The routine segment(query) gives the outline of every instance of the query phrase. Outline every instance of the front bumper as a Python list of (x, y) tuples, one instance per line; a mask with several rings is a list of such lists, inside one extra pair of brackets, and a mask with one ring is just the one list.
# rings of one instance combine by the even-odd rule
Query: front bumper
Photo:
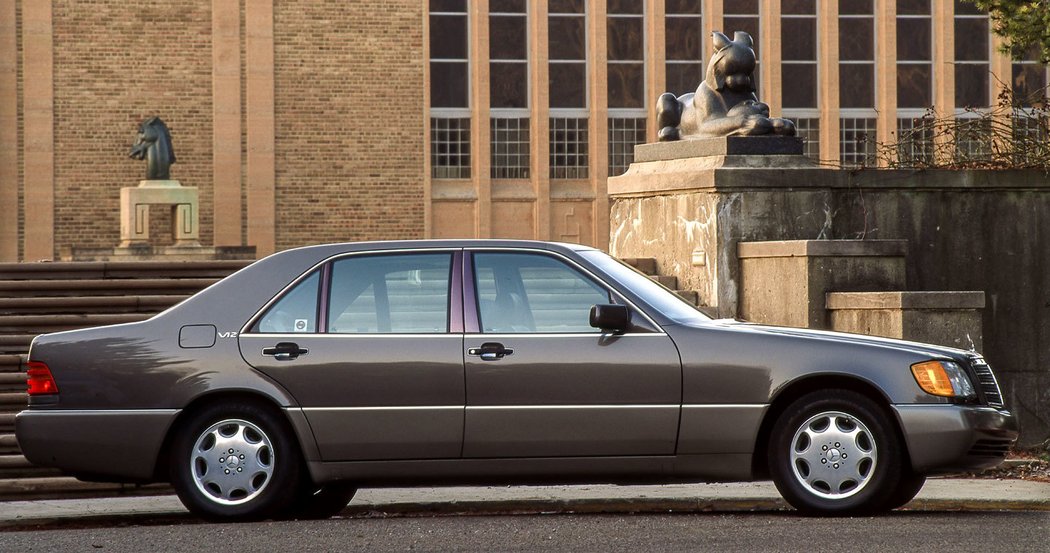
[(34, 464), (58, 468), (73, 475), (93, 480), (120, 482), (147, 482), (153, 480), (159, 454), (165, 435), (179, 411), (174, 409), (126, 410), (41, 410), (29, 409), (18, 414), (15, 423), (17, 440), (26, 458)]
[(913, 471), (924, 474), (932, 474), (981, 470), (996, 466), (1003, 461), (1009, 449), (1017, 439), (1019, 430), (1017, 420), (1009, 411), (983, 406), (939, 405), (894, 405), (910, 455)]

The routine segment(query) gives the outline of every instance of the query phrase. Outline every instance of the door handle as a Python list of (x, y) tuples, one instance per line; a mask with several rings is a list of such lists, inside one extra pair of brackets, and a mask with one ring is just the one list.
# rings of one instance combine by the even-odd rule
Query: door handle
[(272, 347), (262, 349), (262, 355), (271, 356), (280, 361), (293, 360), (300, 356), (308, 353), (308, 349), (300, 348), (295, 342), (281, 342)]
[(468, 348), (468, 354), (474, 356), (480, 356), (483, 361), (495, 361), (513, 353), (512, 349), (506, 348), (500, 343), (492, 342), (482, 344), (480, 348)]

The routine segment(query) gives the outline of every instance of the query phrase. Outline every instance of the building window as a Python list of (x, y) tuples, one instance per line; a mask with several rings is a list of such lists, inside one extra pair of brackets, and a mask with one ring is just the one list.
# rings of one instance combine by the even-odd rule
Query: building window
[(959, 108), (985, 108), (990, 106), (989, 89), (989, 64), (990, 48), (988, 15), (971, 3), (960, 0), (955, 0), (954, 34), (955, 84), (955, 105)]
[(492, 0), (490, 4), (489, 31), (491, 134), (490, 154), (492, 178), (528, 178), (530, 161), (529, 128), (529, 93), (527, 4), (525, 0)]
[(667, 90), (678, 96), (695, 91), (705, 75), (702, 44), (704, 37), (702, 22), (702, 0), (665, 0), (665, 22), (666, 82)]
[(609, 137), (609, 176), (616, 176), (624, 173), (633, 161), (634, 146), (645, 142), (646, 136), (646, 118), (609, 118)]
[(855, 166), (868, 166), (873, 164), (876, 148), (876, 118), (858, 118), (842, 117), (840, 121), (840, 157), (842, 165)]
[[(760, 44), (760, 29), (759, 0), (734, 0), (724, 2), (723, 13), (723, 33), (732, 39), (737, 31), (747, 32), (752, 38), (754, 43), (752, 47), (755, 52), (760, 65), (761, 61)], [(758, 95), (761, 99), (760, 84), (760, 74), (759, 65), (757, 64), (752, 78)]]
[(874, 62), (875, 56), (874, 17), (871, 0), (839, 0), (839, 82), (840, 107), (844, 109), (861, 109), (872, 110), (875, 106), (875, 81)]
[(550, 149), (550, 178), (588, 178), (588, 130), (586, 22), (586, 3), (582, 0), (550, 0), (548, 23), (550, 125), (549, 133)]
[(430, 0), (429, 9), (430, 98), (431, 120), (431, 177), (436, 178), (470, 178), (470, 130), (468, 24), (466, 0)]
[(932, 70), (932, 22), (930, 8), (930, 0), (897, 0), (896, 34), (897, 38), (897, 103), (899, 109), (917, 108), (922, 109), (933, 105), (932, 96), (933, 75)]
[(587, 178), (589, 174), (588, 167), (588, 118), (574, 118), (550, 117), (550, 177), (557, 179)]
[(797, 134), (803, 141), (803, 154), (813, 159), (820, 159), (820, 121), (818, 113), (810, 113), (808, 117), (798, 116), (794, 116), (789, 112), (785, 111), (784, 116), (795, 122)]
[(470, 148), (470, 118), (431, 117), (431, 173), (433, 178), (440, 178), (454, 179), (471, 177)]
[(1012, 65), (1012, 87), (1014, 106), (1027, 108), (1044, 104), (1047, 94), (1047, 67), (1039, 62), (1039, 56), (1038, 45), (1034, 45), (1032, 49), (1024, 53), (1021, 61), (1014, 61)]
[(782, 56), (781, 74), (787, 80), (786, 86), (782, 86), (782, 104), (785, 110), (794, 108), (809, 109), (817, 109), (817, 27), (816, 6), (814, 0), (804, 1), (784, 1), (782, 8), (781, 31)]
[(1013, 118), (1012, 131), (1016, 159), (1015, 163), (1022, 166), (1029, 163), (1038, 162), (1041, 154), (1046, 149), (1045, 145), (1050, 138), (1050, 121), (1045, 117), (1039, 117), (1033, 114), (1025, 113), (1020, 113)]
[(930, 119), (920, 117), (904, 117), (897, 120), (897, 153), (899, 165), (915, 167), (928, 166), (933, 163), (933, 130)]
[(955, 138), (955, 155), (957, 163), (977, 162), (988, 160), (991, 154), (991, 121), (987, 119), (974, 118), (956, 118), (954, 134)]
[(646, 142), (645, 57), (644, 6), (643, 0), (609, 0), (607, 6), (607, 20), (608, 42), (607, 53), (608, 67), (608, 171), (609, 175), (618, 175), (623, 173), (633, 160), (634, 145)]
[(491, 177), (500, 179), (529, 178), (530, 158), (530, 137), (529, 118), (491, 118)]

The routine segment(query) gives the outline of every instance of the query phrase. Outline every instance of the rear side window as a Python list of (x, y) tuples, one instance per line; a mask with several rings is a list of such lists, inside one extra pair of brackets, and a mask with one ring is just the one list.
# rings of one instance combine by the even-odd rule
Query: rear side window
[(328, 315), (328, 332), (345, 334), (360, 333), (444, 333), (448, 331), (449, 297), (452, 253), (423, 253), (348, 257), (333, 262)]
[(312, 274), (297, 284), (277, 302), (271, 306), (252, 328), (251, 332), (268, 333), (317, 333), (317, 321), (319, 294), (320, 272), (315, 270)]

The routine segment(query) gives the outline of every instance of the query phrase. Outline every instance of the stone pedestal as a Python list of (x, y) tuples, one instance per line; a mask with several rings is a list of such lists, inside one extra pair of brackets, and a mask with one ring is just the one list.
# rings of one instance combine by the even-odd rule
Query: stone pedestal
[(908, 243), (902, 240), (798, 240), (767, 242), (740, 242), (737, 247), (740, 270), (740, 285), (738, 316), (747, 321), (804, 328), (831, 329), (826, 310), (826, 293), (834, 291), (875, 291), (906, 289), (906, 274), (905, 257)]
[(985, 293), (979, 291), (895, 292), (834, 292), (826, 295), (826, 304), (832, 330), (879, 336), (943, 345), (963, 349), (983, 350), (982, 310), (985, 306)]
[(121, 189), (121, 242), (119, 248), (132, 248), (149, 245), (149, 206), (154, 205), (169, 205), (172, 210), (172, 232), (175, 248), (199, 248), (199, 204), (198, 189), (194, 187), (184, 187), (176, 180), (144, 180), (136, 187), (126, 187)]

